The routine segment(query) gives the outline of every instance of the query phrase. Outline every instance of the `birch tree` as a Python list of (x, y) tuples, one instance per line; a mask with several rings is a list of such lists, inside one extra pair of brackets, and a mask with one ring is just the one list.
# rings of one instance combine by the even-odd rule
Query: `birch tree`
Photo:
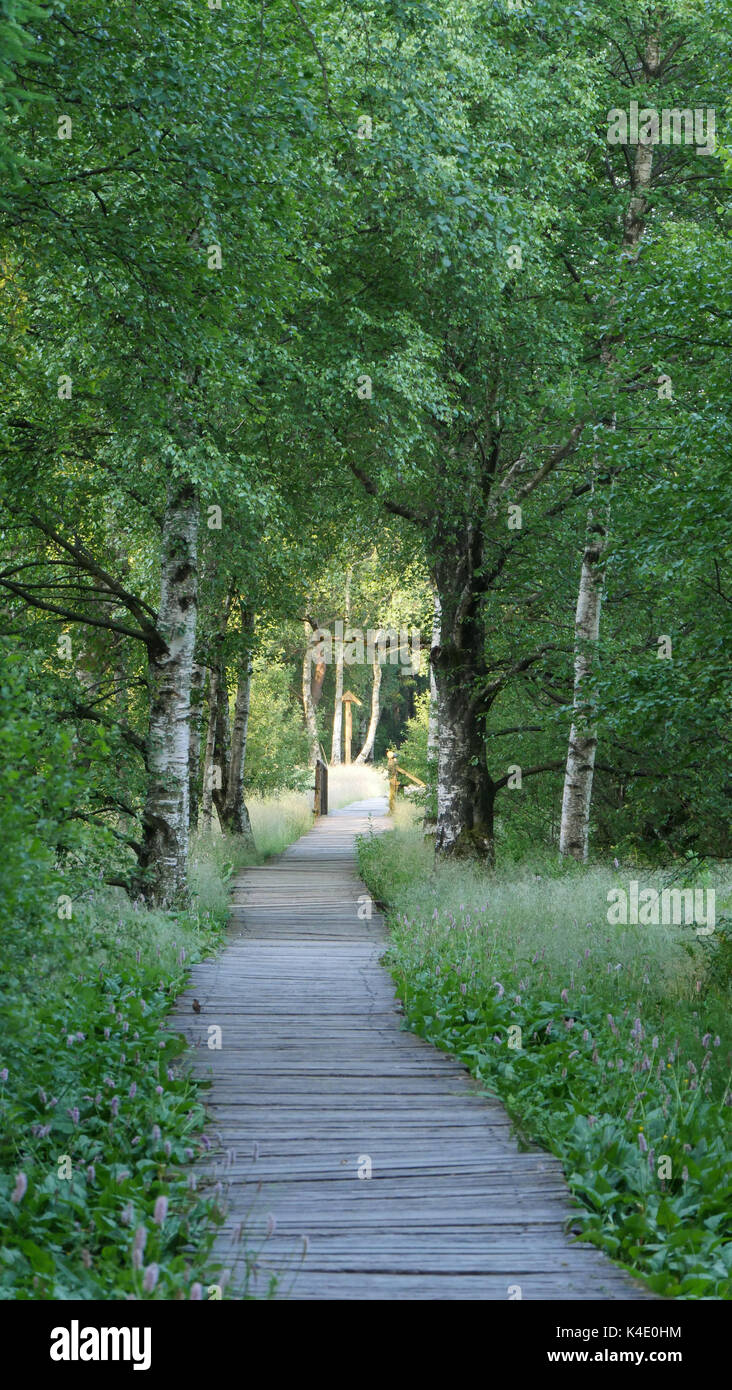
[(212, 667), (209, 672), (207, 696), (207, 718), (202, 777), (202, 821), (204, 830), (210, 833), (212, 829), (214, 776), (214, 754), (216, 734), (216, 725), (219, 697), (218, 693), (220, 674), (218, 667)]
[(344, 662), (344, 639), (347, 640), (350, 621), (350, 596), (351, 574), (350, 568), (346, 573), (345, 592), (345, 611), (344, 638), (336, 638), (335, 647), (335, 682), (334, 705), (331, 754), (331, 765), (336, 766), (341, 764), (342, 756), (343, 724)]
[[(438, 688), (432, 663), (432, 651), (439, 649), (441, 633), (441, 612), (439, 596), (435, 591), (433, 595), (433, 616), (429, 660), (429, 698), (427, 744), (427, 760), (429, 795), (433, 802), (435, 814), (437, 807), (439, 744), (439, 733), (440, 725)], [(438, 819), (428, 804), (424, 822), (425, 834), (433, 834)]]
[(213, 798), (222, 830), (232, 834), (241, 835), (253, 845), (253, 836), (244, 794), (247, 740), (250, 705), (253, 657), (253, 615), (240, 603), (240, 630), (235, 636), (236, 661), (235, 666), (236, 689), (232, 719), (229, 710), (228, 682), (225, 668), (217, 689), (216, 732), (214, 759), (220, 772), (221, 786), (214, 786)]
[(303, 709), (308, 740), (309, 752), (309, 766), (314, 767), (320, 756), (320, 745), (315, 708), (312, 693), (313, 667), (313, 646), (312, 641), (313, 629), (310, 619), (306, 618), (303, 623), (304, 628), (305, 646), (302, 662), (301, 686)]
[(382, 675), (378, 638), (383, 634), (379, 631), (376, 636), (372, 661), (372, 682), (370, 712), (369, 721), (364, 742), (362, 748), (354, 761), (355, 764), (364, 764), (373, 758), (374, 743), (381, 711), (380, 698)]
[[(597, 498), (587, 517), (587, 533), (583, 552), (575, 621), (573, 716), (570, 732), (562, 802), (559, 843), (560, 853), (586, 862), (588, 855), (593, 782), (598, 741), (596, 723), (587, 708), (586, 693), (588, 680), (596, 664), (604, 577), (603, 558), (606, 546), (610, 511), (609, 498), (604, 504)], [(623, 222), (623, 258), (635, 260), (644, 230), (653, 168), (653, 145), (637, 143), (630, 158), (629, 169), (630, 192)], [(646, 37), (642, 60), (642, 74), (647, 84), (656, 84), (662, 66), (659, 32), (654, 28)], [(601, 353), (608, 372), (612, 376), (613, 350), (605, 340)], [(593, 470), (593, 493), (597, 490), (598, 470), (596, 460)], [(604, 517), (597, 513), (604, 509)]]
[(160, 598), (158, 625), (164, 645), (150, 663), (150, 711), (147, 741), (148, 788), (143, 813), (143, 847), (139, 862), (144, 871), (143, 892), (154, 905), (169, 907), (186, 894), (189, 840), (189, 764), (192, 672), (196, 637), (197, 585), (198, 498), (192, 485), (186, 480), (169, 485), (162, 534)]
[(574, 716), (570, 731), (562, 804), (559, 847), (562, 854), (569, 854), (578, 859), (587, 860), (593, 778), (598, 739), (595, 721), (587, 715), (586, 697), (587, 679), (595, 666), (595, 651), (599, 637), (601, 604), (604, 578), (603, 559), (607, 538), (607, 524), (588, 511), (587, 526), (575, 620), (574, 688), (573, 701)]
[[(528, 584), (527, 565), (540, 566), (541, 537), (571, 518), (591, 492), (594, 436), (617, 429), (608, 476), (621, 478), (644, 402), (637, 404), (638, 373), (618, 354), (611, 382), (603, 355), (602, 317), (615, 287), (618, 215), (626, 201), (622, 170), (607, 164), (608, 113), (646, 60), (644, 45), (656, 13), (627, 16), (613, 3), (609, 17), (597, 6), (570, 20), (558, 5), (546, 12), (550, 31), (565, 44), (561, 66), (530, 16), (515, 21), (462, 6), (459, 34), (449, 19), (441, 31), (442, 67), (461, 72), (448, 105), (441, 101), (430, 61), (437, 35), (433, 15), (423, 65), (410, 53), (409, 74), (395, 62), (372, 97), (380, 137), (343, 156), (343, 168), (354, 170), (351, 237), (340, 225), (332, 244), (331, 283), (345, 287), (335, 315), (307, 325), (329, 369), (315, 376), (308, 400), (312, 437), (321, 423), (341, 479), (344, 463), (376, 504), (419, 531), (442, 610), (441, 638), (432, 659), (440, 706), (437, 854), (493, 856), (495, 797), (510, 787), (511, 772), (486, 760), (486, 726), (506, 694), (567, 665), (573, 647), (556, 631), (534, 638), (531, 628), (515, 620), (508, 638), (505, 595)], [(674, 9), (663, 13), (667, 60), (662, 74), (679, 89), (676, 55), (686, 47), (690, 19)], [(495, 162), (491, 112), (497, 103), (512, 129), (510, 166)], [(403, 159), (406, 135), (390, 118), (407, 90), (424, 115), (409, 131), (409, 160)], [(522, 780), (565, 768), (566, 756), (555, 756), (518, 768)], [(634, 225), (641, 217), (643, 172), (638, 170), (627, 214)], [(699, 27), (688, 50), (695, 81), (705, 71)], [(336, 396), (332, 381), (350, 375), (354, 386), (348, 402)], [(622, 342), (625, 295), (612, 315), (613, 335)], [(652, 384), (652, 349), (647, 347), (640, 385)], [(593, 137), (586, 147), (576, 137), (583, 123)], [(690, 153), (672, 151), (682, 168)]]
[(248, 726), (251, 694), (252, 666), (251, 652), (246, 652), (239, 676), (235, 701), (232, 729), (230, 761), (227, 780), (226, 802), (223, 815), (225, 824), (228, 829), (253, 843), (253, 835), (249, 816), (244, 797), (244, 783)]
[(204, 707), (203, 703), (206, 672), (204, 665), (194, 657), (191, 684), (191, 719), (189, 749), (189, 823), (191, 832), (195, 832), (198, 827), (200, 800), (199, 787), (200, 783), (201, 739)]

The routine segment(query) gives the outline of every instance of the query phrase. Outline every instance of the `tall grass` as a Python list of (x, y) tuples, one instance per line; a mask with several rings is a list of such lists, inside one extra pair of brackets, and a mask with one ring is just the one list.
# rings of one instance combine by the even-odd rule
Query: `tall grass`
[[(397, 804), (398, 835), (387, 836), (367, 859), (376, 895), (395, 909), (394, 931), (403, 952), (416, 956), (441, 942), (447, 934), (454, 933), (480, 970), (493, 973), (499, 965), (515, 975), (540, 954), (539, 979), (563, 983), (580, 967), (599, 995), (613, 1003), (619, 988), (665, 1005), (679, 999), (698, 1004), (701, 984), (708, 977), (723, 937), (719, 931), (715, 941), (696, 937), (692, 927), (681, 925), (646, 925), (609, 926), (607, 919), (609, 889), (628, 888), (629, 877), (641, 879), (643, 887), (662, 889), (682, 882), (674, 873), (602, 864), (580, 866), (537, 855), (531, 864), (509, 862), (490, 874), (478, 864), (463, 861), (443, 864), (436, 873), (431, 845), (423, 836), (413, 807)], [(721, 933), (732, 906), (732, 890), (724, 865), (709, 866), (694, 881), (715, 889)]]
[(732, 1245), (729, 1241), (732, 1176), (730, 1144), (732, 1041), (730, 982), (729, 892), (723, 866), (689, 866), (687, 876), (717, 890), (717, 926), (710, 937), (697, 938), (693, 926), (609, 926), (607, 891), (640, 877), (644, 887), (686, 886), (675, 865), (656, 873), (610, 865), (564, 866), (548, 857), (531, 865), (509, 864), (493, 873), (463, 862), (435, 868), (432, 853), (406, 807), (401, 807), (397, 830), (360, 841), (361, 870), (374, 897), (388, 904), (391, 939), (388, 957), (412, 1029), (457, 1055), (504, 1100), (522, 1137), (537, 1140), (561, 1158), (574, 1195), (583, 1205), (582, 1233), (667, 1296), (732, 1297)]

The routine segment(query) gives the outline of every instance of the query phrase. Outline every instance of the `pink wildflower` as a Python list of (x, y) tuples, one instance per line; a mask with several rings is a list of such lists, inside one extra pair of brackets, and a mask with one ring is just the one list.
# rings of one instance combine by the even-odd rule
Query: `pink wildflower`
[(22, 1200), (27, 1190), (28, 1184), (28, 1180), (26, 1174), (21, 1171), (17, 1175), (15, 1185), (10, 1197), (11, 1202), (18, 1205)]

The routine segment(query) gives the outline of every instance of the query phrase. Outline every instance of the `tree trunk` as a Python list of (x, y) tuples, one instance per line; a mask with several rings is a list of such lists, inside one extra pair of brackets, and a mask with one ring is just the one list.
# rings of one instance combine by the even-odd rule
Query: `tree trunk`
[[(585, 863), (589, 850), (589, 833), (594, 773), (598, 739), (594, 723), (582, 715), (584, 700), (583, 687), (595, 664), (599, 633), (604, 574), (601, 562), (606, 545), (610, 506), (609, 501), (604, 524), (594, 520), (592, 510), (588, 511), (587, 526), (575, 620), (573, 719), (570, 732), (562, 802), (559, 851)], [(631, 179), (631, 196), (624, 216), (623, 245), (625, 254), (635, 259), (644, 232), (653, 162), (652, 145), (638, 144), (635, 151)], [(657, 34), (651, 34), (646, 42), (645, 67), (650, 76), (659, 68), (659, 43)], [(603, 344), (602, 355), (608, 373), (612, 368), (613, 355), (608, 345)]]
[(229, 582), (210, 643), (209, 662), (208, 718), (203, 781), (203, 826), (210, 834), (212, 827), (213, 808), (215, 804), (219, 815), (224, 793), (229, 753), (229, 717), (225, 649), (226, 637), (232, 604), (237, 585), (236, 579), (232, 577)]
[(205, 675), (205, 666), (198, 661), (194, 661), (191, 686), (191, 721), (189, 755), (189, 827), (192, 833), (197, 830), (199, 810), (199, 788), (203, 690)]
[(305, 637), (305, 652), (303, 657), (302, 678), (302, 697), (304, 714), (309, 746), (309, 766), (314, 768), (320, 756), (320, 749), (316, 716), (312, 698), (312, 649), (310, 645), (311, 626), (307, 618), (304, 623)]
[(342, 731), (343, 709), (342, 697), (344, 684), (343, 679), (344, 670), (343, 651), (343, 640), (337, 639), (336, 644), (334, 708), (332, 732), (331, 755), (331, 765), (336, 766), (341, 764), (342, 756)]
[(372, 758), (375, 738), (381, 711), (380, 706), (380, 692), (382, 673), (377, 643), (374, 647), (372, 693), (370, 719), (364, 743), (362, 748), (355, 760), (355, 764), (364, 764)]
[(494, 805), (496, 788), (487, 770), (481, 694), (487, 683), (483, 609), (477, 580), (482, 564), (482, 534), (470, 524), (451, 546), (445, 544), (434, 574), (440, 603), (440, 641), (430, 652), (437, 689), (439, 716), (439, 743), (437, 789), (438, 813), (434, 849), (438, 857), (478, 857), (494, 863)]
[(583, 555), (575, 621), (575, 640), (573, 713), (563, 793), (560, 833), (560, 853), (585, 862), (588, 855), (590, 813), (597, 743), (597, 733), (593, 721), (584, 714), (586, 681), (594, 666), (599, 635), (604, 574), (602, 560), (607, 538), (607, 528), (589, 512), (586, 541)]
[(219, 670), (215, 667), (211, 667), (209, 674), (207, 728), (204, 758), (202, 802), (202, 820), (204, 830), (210, 833), (212, 829), (214, 755), (218, 698)]
[(146, 871), (142, 893), (151, 904), (167, 908), (186, 894), (189, 839), (189, 764), (191, 683), (196, 632), (197, 580), (198, 499), (191, 483), (181, 482), (169, 485), (163, 524), (159, 620), (158, 625), (165, 644), (164, 651), (151, 655), (149, 668), (150, 712), (147, 745), (148, 788), (143, 817), (143, 842), (140, 865)]
[(233, 834), (242, 835), (253, 844), (253, 837), (250, 820), (244, 797), (244, 773), (251, 690), (252, 664), (249, 633), (242, 636), (243, 651), (240, 660), (233, 723), (229, 730), (228, 707), (228, 696), (225, 717), (220, 708), (217, 726), (219, 733), (219, 754), (222, 770), (222, 791), (218, 794), (214, 791), (214, 799), (222, 830)]
[(494, 864), (494, 812), (495, 788), (487, 770), (483, 729), (477, 720), (470, 688), (460, 679), (455, 680), (443, 667), (438, 667), (437, 679), (441, 720), (438, 762), (438, 815), (435, 838), (435, 853), (441, 857), (478, 857)]
[(229, 818), (229, 828), (234, 834), (242, 835), (253, 844), (253, 835), (248, 811), (244, 798), (244, 774), (251, 690), (252, 662), (249, 654), (244, 670), (240, 673), (236, 697), (231, 746), (231, 755), (227, 793), (227, 811)]
[[(337, 638), (336, 644), (334, 714), (333, 719), (331, 759), (331, 765), (336, 766), (341, 764), (341, 757), (343, 709), (342, 699), (344, 686), (344, 640)], [(345, 614), (344, 637), (347, 636), (350, 619), (350, 569), (346, 577), (345, 602)]]
[(226, 829), (225, 818), (226, 791), (230, 761), (231, 732), (229, 708), (229, 697), (226, 666), (222, 663), (218, 674), (213, 767), (214, 774), (212, 791), (213, 803), (216, 809), (221, 829)]
[(432, 662), (432, 650), (439, 648), (441, 632), (441, 608), (439, 596), (435, 590), (434, 598), (432, 636), (429, 663), (429, 703), (427, 745), (428, 794), (433, 804), (426, 807), (424, 822), (424, 830), (426, 835), (434, 834), (436, 822), (435, 814), (437, 798), (439, 749), (439, 709), (438, 690)]
[[(321, 698), (327, 667), (325, 660), (320, 660), (314, 664), (314, 670), (311, 674), (311, 693), (313, 708), (316, 710)], [(317, 627), (313, 630), (318, 631)]]

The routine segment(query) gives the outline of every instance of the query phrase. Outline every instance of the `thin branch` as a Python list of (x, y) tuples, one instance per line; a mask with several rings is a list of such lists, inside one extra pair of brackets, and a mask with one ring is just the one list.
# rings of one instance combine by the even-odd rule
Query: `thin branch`
[(487, 731), (485, 735), (486, 738), (498, 737), (520, 733), (533, 732), (543, 732), (543, 726), (535, 726), (530, 725), (526, 726), (515, 726), (493, 731)]
[(381, 494), (376, 484), (361, 467), (349, 458), (348, 465), (368, 494), (380, 501), (389, 512), (420, 526), (425, 526), (428, 520), (426, 516), (402, 504), (385, 497)]
[[(30, 606), (63, 618), (71, 622), (75, 622), (109, 631), (113, 631), (140, 641), (149, 647), (151, 639), (143, 632), (109, 620), (96, 619), (41, 600), (10, 581), (0, 579), (0, 585), (19, 597)], [(157, 635), (158, 643), (162, 644), (162, 639)]]
[(516, 499), (519, 501), (530, 494), (564, 458), (574, 451), (581, 435), (585, 421), (578, 423), (573, 427), (567, 440), (553, 452), (533, 477), (517, 492)]
[[(521, 774), (522, 782), (525, 777), (539, 774), (544, 772), (562, 770), (566, 767), (566, 759), (562, 759), (534, 765), (528, 768), (521, 768)], [(513, 774), (509, 774), (494, 782), (494, 789), (499, 789), (505, 787)]]
[[(39, 517), (29, 513), (29, 520), (38, 529), (76, 559), (80, 567), (99, 580), (110, 594), (118, 598), (123, 605), (137, 620), (144, 631), (149, 634), (149, 638), (161, 643), (162, 639), (156, 627), (157, 613), (143, 600), (130, 593), (107, 571), (106, 571), (81, 544), (68, 541)], [(146, 612), (150, 618), (145, 617)]]

